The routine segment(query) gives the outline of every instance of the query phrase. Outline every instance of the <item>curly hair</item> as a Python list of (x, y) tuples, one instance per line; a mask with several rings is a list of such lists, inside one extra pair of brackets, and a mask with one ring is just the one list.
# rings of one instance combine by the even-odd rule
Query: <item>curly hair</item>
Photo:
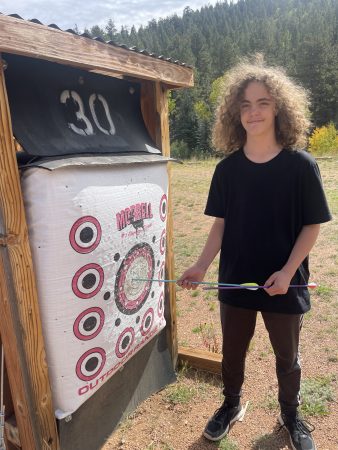
[(250, 82), (255, 81), (263, 83), (270, 94), (275, 100), (277, 112), (275, 123), (276, 141), (285, 148), (292, 149), (303, 148), (307, 142), (307, 132), (311, 124), (309, 117), (309, 97), (307, 91), (288, 77), (282, 68), (267, 66), (261, 54), (256, 54), (252, 60), (246, 59), (231, 69), (224, 77), (224, 82), (222, 92), (220, 96), (213, 131), (213, 143), (216, 149), (222, 150), (226, 154), (230, 154), (242, 147), (246, 141), (246, 132), (241, 123), (240, 116), (240, 102), (244, 95), (244, 91)]

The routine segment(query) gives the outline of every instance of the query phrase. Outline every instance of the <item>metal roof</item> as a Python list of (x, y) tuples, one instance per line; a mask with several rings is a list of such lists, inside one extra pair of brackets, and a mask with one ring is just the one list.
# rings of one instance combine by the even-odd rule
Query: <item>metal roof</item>
[(74, 35), (80, 36), (84, 38), (89, 39), (117, 47), (119, 47), (130, 51), (148, 56), (184, 67), (193, 68), (192, 66), (178, 60), (176, 60), (170, 57), (166, 57), (162, 55), (158, 55), (145, 49), (140, 49), (135, 46), (129, 48), (127, 45), (118, 43), (118, 42), (112, 40), (106, 41), (100, 37), (92, 37), (87, 33), (78, 33), (72, 29), (63, 30), (57, 25), (53, 23), (48, 25), (44, 24), (35, 18), (29, 20), (23, 19), (20, 15), (16, 14), (9, 14), (7, 15), (0, 12), (0, 15), (8, 16), (25, 21), (34, 23), (55, 29), (66, 33), (70, 33)]

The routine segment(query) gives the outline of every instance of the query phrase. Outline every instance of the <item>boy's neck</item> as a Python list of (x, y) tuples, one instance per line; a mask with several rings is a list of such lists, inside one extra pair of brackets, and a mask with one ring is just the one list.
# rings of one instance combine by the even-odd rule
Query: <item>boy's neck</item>
[(274, 139), (269, 139), (265, 140), (261, 138), (257, 139), (252, 138), (248, 139), (243, 148), (246, 157), (254, 162), (266, 162), (272, 159), (279, 154), (283, 147)]

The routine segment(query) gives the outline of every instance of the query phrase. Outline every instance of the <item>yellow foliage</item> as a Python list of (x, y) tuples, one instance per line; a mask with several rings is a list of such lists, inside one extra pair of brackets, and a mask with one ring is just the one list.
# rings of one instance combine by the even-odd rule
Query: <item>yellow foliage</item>
[(309, 149), (315, 156), (330, 155), (338, 155), (338, 133), (333, 123), (329, 123), (328, 125), (317, 128), (316, 127), (309, 139)]

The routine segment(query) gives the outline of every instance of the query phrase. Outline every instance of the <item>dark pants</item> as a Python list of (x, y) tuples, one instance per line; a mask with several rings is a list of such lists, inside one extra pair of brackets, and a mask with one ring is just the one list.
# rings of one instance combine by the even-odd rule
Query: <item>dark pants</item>
[[(276, 371), (279, 388), (278, 398), (282, 411), (286, 413), (294, 413), (299, 405), (300, 397), (300, 388), (301, 370), (299, 358), (299, 337), (303, 319), (303, 315), (297, 314), (285, 314), (261, 312), (276, 359)], [(241, 390), (244, 379), (245, 359), (248, 347), (255, 330), (257, 311), (234, 307), (220, 303), (220, 309), (223, 338), (223, 347), (222, 376), (224, 387), (224, 394), (227, 401), (234, 405), (238, 404), (241, 394)]]

